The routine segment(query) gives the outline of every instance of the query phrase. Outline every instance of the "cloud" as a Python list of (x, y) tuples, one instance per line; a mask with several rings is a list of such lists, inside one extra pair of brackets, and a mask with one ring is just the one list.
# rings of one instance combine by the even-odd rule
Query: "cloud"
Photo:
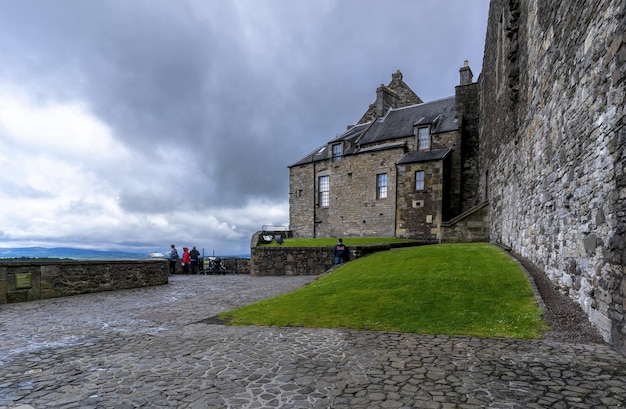
[(374, 99), (377, 85), (390, 82), (390, 75), (400, 68), (406, 81), (425, 101), (452, 95), (464, 60), (468, 58), (476, 77), (480, 69), (486, 24), (488, 1), (425, 1), (321, 0), (317, 2), (189, 0), (184, 1), (146, 0), (60, 1), (6, 0), (0, 18), (0, 161), (1, 243), (75, 243), (103, 247), (129, 246), (161, 250), (172, 241), (214, 248), (220, 252), (248, 252), (250, 235), (264, 224), (288, 224), (288, 166), (359, 119)]

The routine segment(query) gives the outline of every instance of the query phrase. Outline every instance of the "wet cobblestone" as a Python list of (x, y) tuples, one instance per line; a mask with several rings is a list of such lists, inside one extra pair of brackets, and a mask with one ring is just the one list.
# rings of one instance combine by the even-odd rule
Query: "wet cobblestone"
[(247, 327), (228, 327), (200, 322), (219, 312), (291, 290), (310, 282), (315, 277), (256, 277), (236, 276), (173, 276), (167, 286), (85, 295), (0, 306), (0, 409), (61, 408), (436, 408), (622, 408), (626, 401), (626, 358), (606, 344), (578, 344), (541, 340), (486, 339), (324, 329)]

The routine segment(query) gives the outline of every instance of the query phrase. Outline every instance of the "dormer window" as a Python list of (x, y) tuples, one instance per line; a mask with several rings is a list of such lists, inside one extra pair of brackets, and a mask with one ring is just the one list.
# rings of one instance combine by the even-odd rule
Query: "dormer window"
[(337, 162), (341, 160), (342, 152), (342, 143), (332, 144), (332, 162)]
[(430, 150), (431, 148), (431, 141), (429, 129), (428, 127), (420, 127), (417, 129), (418, 149), (419, 150)]

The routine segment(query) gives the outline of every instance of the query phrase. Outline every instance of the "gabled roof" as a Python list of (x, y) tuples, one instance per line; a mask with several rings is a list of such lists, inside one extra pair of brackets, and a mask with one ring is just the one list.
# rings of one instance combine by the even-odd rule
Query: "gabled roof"
[(372, 145), (379, 145), (390, 148), (398, 146), (390, 142), (396, 139), (414, 136), (414, 127), (422, 125), (431, 127), (430, 132), (434, 134), (458, 130), (455, 106), (455, 96), (438, 100), (395, 109), (390, 109), (385, 116), (372, 122), (355, 125), (333, 139), (328, 143), (290, 166), (294, 166), (329, 159), (328, 144), (345, 141), (349, 142), (349, 146), (345, 146), (344, 155), (356, 154), (364, 150), (371, 150)]
[(354, 142), (370, 125), (370, 123), (363, 123), (365, 124), (360, 124), (349, 127), (346, 131), (340, 134), (330, 141), (330, 143), (338, 142), (343, 141)]
[(382, 141), (410, 136), (414, 135), (414, 127), (417, 125), (428, 125), (432, 124), (431, 134), (457, 130), (455, 106), (455, 97), (449, 97), (447, 98), (438, 100), (431, 102), (395, 109), (390, 109), (385, 116), (376, 120), (372, 126), (362, 138), (358, 141), (358, 145), (364, 145), (372, 143), (378, 143)]
[(383, 115), (388, 108), (396, 108), (423, 103), (422, 99), (404, 82), (402, 73), (398, 70), (397, 72), (392, 74), (392, 81), (386, 86), (382, 85), (376, 89), (377, 98), (375, 102), (371, 104), (366, 112), (358, 123), (368, 123)]
[[(330, 141), (329, 144), (345, 141), (352, 142), (371, 124), (366, 123), (353, 126), (347, 129), (347, 130)], [(309, 154), (290, 166), (295, 166), (314, 162), (328, 159), (328, 144), (325, 144), (313, 152)]]

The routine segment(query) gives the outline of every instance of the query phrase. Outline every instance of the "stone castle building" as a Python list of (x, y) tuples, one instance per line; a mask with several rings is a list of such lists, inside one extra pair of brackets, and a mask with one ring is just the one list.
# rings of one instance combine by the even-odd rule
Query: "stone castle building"
[(478, 85), (472, 82), (472, 71), (467, 65), (461, 68), (461, 82), (453, 96), (425, 103), (405, 84), (399, 71), (393, 74), (389, 86), (381, 85), (376, 91), (376, 100), (368, 109), (358, 123), (313, 152), (290, 166), (290, 230), (298, 237), (383, 236), (418, 238), (427, 242), (440, 240), (442, 223), (475, 205), (478, 180), (476, 146), (478, 139)]
[(400, 73), (393, 74), (390, 85), (378, 87), (376, 99), (360, 122), (290, 167), (290, 227), (295, 236), (388, 236), (420, 238), (426, 241), (447, 240), (446, 231), (478, 209), (488, 222), (487, 240), (510, 247), (542, 269), (555, 285), (579, 303), (606, 340), (626, 353), (626, 132), (625, 123), (626, 31), (625, 0), (582, 0), (574, 2), (553, 2), (546, 0), (491, 0), (483, 61), (483, 71), (475, 83), (468, 66), (461, 68), (461, 80), (453, 96), (425, 103), (403, 83)]

